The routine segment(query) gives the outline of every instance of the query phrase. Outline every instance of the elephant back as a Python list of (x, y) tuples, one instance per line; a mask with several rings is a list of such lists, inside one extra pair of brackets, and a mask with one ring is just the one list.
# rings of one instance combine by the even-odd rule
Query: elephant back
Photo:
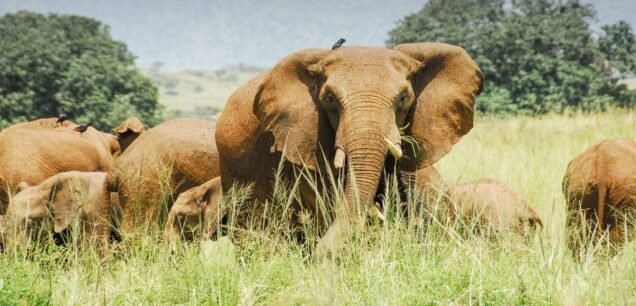
[[(162, 211), (167, 212), (180, 193), (191, 188), (199, 185), (219, 175), (218, 154), (214, 138), (214, 125), (208, 121), (197, 119), (184, 118), (165, 122), (145, 132), (134, 141), (128, 148), (116, 161), (107, 179), (109, 186), (108, 191), (118, 191), (121, 210), (121, 224), (124, 231), (132, 230), (141, 221), (155, 221), (162, 219)], [(141, 209), (141, 220), (133, 216), (133, 209)]]

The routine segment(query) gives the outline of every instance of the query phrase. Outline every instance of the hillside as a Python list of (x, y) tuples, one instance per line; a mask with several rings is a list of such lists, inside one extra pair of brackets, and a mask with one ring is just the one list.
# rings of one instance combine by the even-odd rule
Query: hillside
[(222, 109), (225, 102), (232, 92), (261, 71), (261, 69), (246, 67), (237, 69), (223, 69), (212, 71), (195, 71), (187, 70), (176, 72), (165, 72), (155, 69), (142, 69), (142, 73), (151, 79), (159, 89), (161, 103), (165, 105), (170, 117), (191, 116), (205, 118), (212, 114), (217, 113)]

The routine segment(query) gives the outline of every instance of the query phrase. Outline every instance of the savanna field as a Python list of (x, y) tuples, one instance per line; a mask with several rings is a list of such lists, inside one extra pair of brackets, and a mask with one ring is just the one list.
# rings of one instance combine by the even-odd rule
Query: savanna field
[(305, 248), (266, 231), (253, 233), (242, 247), (234, 247), (226, 237), (218, 241), (167, 246), (160, 242), (160, 233), (130, 237), (111, 247), (112, 255), (102, 261), (94, 252), (79, 250), (72, 246), (62, 248), (49, 245), (30, 250), (11, 251), (0, 257), (0, 305), (54, 304), (75, 305), (108, 304), (220, 304), (307, 304), (314, 305), (353, 304), (384, 305), (453, 304), (556, 304), (575, 305), (592, 304), (627, 305), (636, 303), (636, 244), (632, 242), (618, 252), (606, 250), (603, 246), (592, 248), (577, 261), (565, 245), (565, 204), (561, 189), (561, 181), (569, 160), (589, 146), (603, 139), (636, 136), (636, 112), (612, 111), (606, 113), (554, 115), (502, 118), (477, 116), (474, 128), (436, 165), (444, 177), (451, 182), (467, 181), (489, 176), (509, 184), (522, 193), (542, 218), (545, 227), (527, 240), (513, 235), (501, 234), (490, 236), (465, 234), (443, 220), (433, 220), (423, 236), (411, 230), (405, 221), (389, 220), (382, 226), (372, 224), (333, 258), (314, 258)]

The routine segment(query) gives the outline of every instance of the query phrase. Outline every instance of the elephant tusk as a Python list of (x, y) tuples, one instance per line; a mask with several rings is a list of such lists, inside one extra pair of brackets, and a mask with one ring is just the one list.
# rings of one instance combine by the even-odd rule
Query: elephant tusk
[(344, 166), (345, 160), (345, 152), (340, 148), (339, 147), (336, 151), (334, 161), (334, 165), (336, 169), (340, 169)]
[(393, 156), (397, 159), (399, 159), (402, 157), (403, 153), (399, 145), (392, 142), (387, 138), (385, 136), (384, 140), (386, 144), (388, 149)]
[(379, 203), (377, 201), (372, 207), (371, 215), (375, 218), (381, 222), (379, 223), (384, 223), (385, 221), (385, 217), (382, 211), (382, 209)]

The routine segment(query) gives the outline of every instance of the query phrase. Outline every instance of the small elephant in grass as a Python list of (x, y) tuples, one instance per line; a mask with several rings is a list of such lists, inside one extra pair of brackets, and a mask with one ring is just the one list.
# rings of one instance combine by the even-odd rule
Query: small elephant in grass
[(433, 166), (417, 170), (417, 185), (423, 194), (424, 202), (428, 204), (426, 209), (433, 209), (429, 203), (440, 203), (441, 208), (448, 208), (442, 211), (450, 214), (451, 219), (466, 218), (476, 218), (483, 224), (490, 226), (499, 231), (509, 231), (521, 233), (525, 233), (525, 229), (532, 229), (543, 226), (539, 216), (530, 206), (521, 194), (506, 184), (489, 178), (483, 178), (475, 181), (453, 184), (446, 181)]
[[(572, 234), (578, 233), (589, 237), (591, 233), (578, 231), (582, 218), (589, 226), (589, 230), (594, 231), (598, 234), (608, 231), (609, 239), (611, 243), (620, 243), (633, 237), (633, 226), (636, 221), (636, 141), (628, 139), (619, 139), (615, 140), (605, 140), (590, 147), (571, 161), (568, 165), (563, 181), (563, 192), (567, 203), (568, 217), (567, 224)], [(575, 247), (577, 242), (571, 241), (570, 246)]]
[(453, 197), (455, 200), (455, 211), (458, 216), (467, 216), (471, 218), (476, 218), (484, 224), (486, 224), (499, 232), (510, 231), (518, 233), (525, 233), (529, 230), (533, 230), (543, 226), (542, 222), (539, 216), (531, 207), (521, 194), (509, 186), (501, 182), (488, 178), (483, 178), (475, 181), (457, 184), (452, 188)]
[(173, 242), (183, 238), (187, 241), (192, 241), (195, 237), (197, 233), (202, 233), (202, 239), (209, 239), (215, 237), (217, 233), (218, 227), (221, 194), (221, 182), (219, 176), (201, 185), (192, 188), (181, 193), (171, 208), (165, 227), (164, 234), (164, 239), (169, 242)]
[(57, 174), (47, 179), (38, 185), (30, 187), (25, 181), (19, 184), (19, 191), (11, 200), (4, 219), (6, 234), (5, 239), (7, 243), (15, 238), (18, 245), (25, 239), (46, 239), (51, 232), (56, 244), (65, 244), (66, 235), (76, 228), (81, 231), (81, 237), (86, 241), (95, 240), (100, 249), (106, 247), (110, 232), (110, 203), (101, 203), (101, 198), (106, 172), (84, 172), (72, 171)]

